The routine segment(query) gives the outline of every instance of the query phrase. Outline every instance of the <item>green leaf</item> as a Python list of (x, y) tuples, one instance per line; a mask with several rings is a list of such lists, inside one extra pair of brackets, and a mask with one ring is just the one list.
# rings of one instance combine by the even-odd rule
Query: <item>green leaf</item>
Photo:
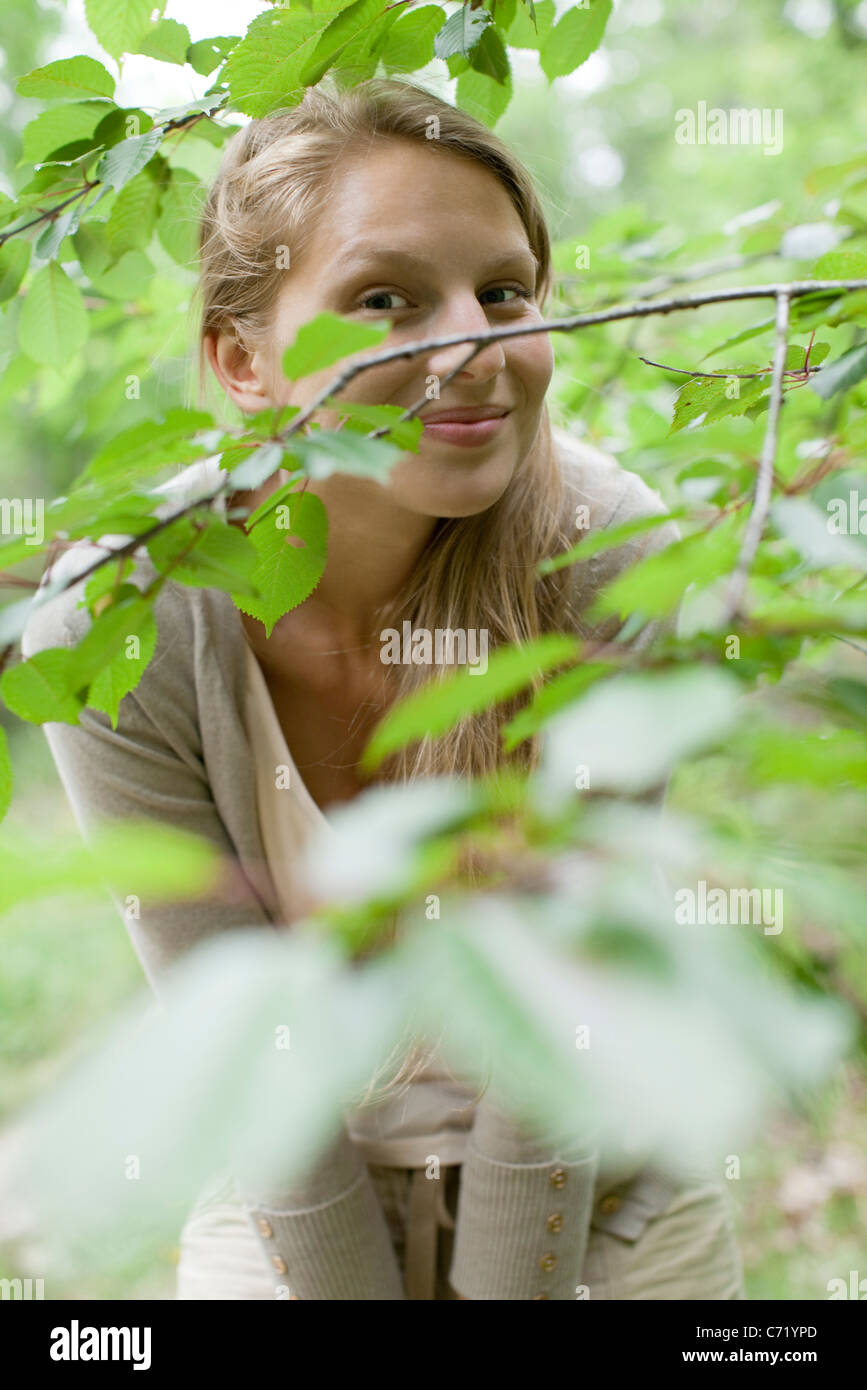
[(673, 542), (662, 551), (650, 555), (619, 575), (599, 596), (590, 612), (590, 617), (615, 615), (626, 618), (634, 612), (648, 617), (662, 617), (675, 609), (689, 585), (693, 583), (701, 587), (729, 572), (737, 556), (740, 530), (744, 519), (734, 513), (709, 529)]
[(102, 64), (89, 56), (79, 55), (72, 58), (59, 60), (34, 70), (18, 79), (16, 89), (18, 95), (46, 100), (61, 99), (75, 99), (83, 97), (112, 97), (115, 89), (114, 80)]
[(679, 761), (720, 740), (736, 723), (740, 685), (735, 677), (717, 668), (696, 666), (666, 672), (623, 675), (592, 687), (580, 702), (564, 711), (548, 724), (539, 779), (539, 793), (543, 802), (575, 794), (575, 768), (586, 767), (590, 791), (642, 793), (661, 783)]
[(87, 465), (80, 480), (97, 480), (103, 483), (120, 480), (129, 481), (153, 473), (171, 463), (186, 463), (203, 454), (201, 448), (193, 443), (193, 436), (213, 425), (213, 418), (208, 412), (176, 407), (169, 410), (162, 421), (150, 419), (141, 421), (115, 435)]
[(34, 164), (41, 162), (54, 152), (73, 141), (92, 136), (96, 129), (111, 107), (104, 101), (68, 103), (61, 107), (48, 108), (27, 124), (21, 133), (22, 149), (22, 161)]
[(156, 229), (161, 244), (175, 262), (191, 270), (198, 254), (198, 223), (206, 191), (200, 180), (188, 170), (180, 166), (171, 168), (171, 178), (162, 191), (160, 214)]
[(174, 64), (184, 65), (187, 60), (187, 53), (191, 43), (189, 31), (185, 25), (172, 19), (161, 19), (157, 24), (139, 37), (133, 50), (136, 53)]
[(260, 562), (254, 574), (254, 580), (263, 597), (259, 601), (232, 594), (237, 607), (263, 623), (269, 638), (279, 619), (309, 596), (320, 580), (325, 565), (328, 523), (325, 507), (317, 496), (307, 491), (290, 496), (283, 489), (283, 500), (269, 499), (260, 520), (255, 512), (248, 522), (250, 537), (260, 557)]
[(121, 188), (113, 202), (110, 214), (105, 225), (105, 239), (112, 255), (119, 258), (130, 250), (145, 250), (153, 234), (160, 205), (160, 187), (155, 166), (156, 160), (152, 162)]
[(540, 64), (550, 84), (555, 78), (567, 75), (578, 69), (600, 45), (612, 8), (611, 0), (590, 0), (587, 9), (576, 6), (568, 9), (547, 36), (540, 50)]
[(834, 280), (867, 279), (867, 252), (860, 252), (837, 250), (826, 253), (818, 259), (807, 278), (821, 280)]
[(152, 622), (153, 598), (145, 598), (134, 584), (123, 584), (119, 588), (113, 602), (93, 620), (89, 629), (76, 647), (70, 649), (70, 656), (65, 675), (67, 692), (74, 695), (96, 679), (118, 656), (124, 657), (131, 636), (142, 642)]
[(29, 265), (31, 254), (31, 243), (25, 240), (12, 237), (0, 247), (0, 302), (13, 298), (17, 293)]
[(476, 72), (472, 67), (458, 75), (456, 91), (457, 101), (460, 107), (491, 128), (495, 126), (509, 105), (513, 92), (511, 76), (501, 83), (488, 76)]
[(80, 289), (66, 274), (55, 260), (34, 275), (19, 318), (19, 344), (22, 351), (37, 362), (60, 369), (67, 365), (81, 349), (88, 337), (89, 324)]
[(156, 152), (162, 142), (163, 134), (162, 130), (155, 128), (140, 135), (124, 140), (107, 151), (98, 162), (95, 173), (97, 179), (112, 186), (116, 190), (121, 188), (141, 171)]
[(504, 748), (510, 751), (522, 742), (538, 733), (553, 716), (573, 703), (596, 681), (617, 669), (610, 664), (598, 662), (585, 662), (555, 677), (535, 692), (529, 706), (519, 712), (503, 729)]
[(113, 58), (118, 59), (123, 53), (137, 51), (134, 46), (140, 35), (148, 28), (152, 13), (156, 8), (161, 14), (166, 0), (85, 0), (85, 13), (88, 25), (102, 46)]
[(708, 351), (699, 361), (705, 361), (709, 358), (751, 339), (769, 332), (773, 330), (775, 321), (774, 317), (770, 317), (761, 323), (745, 330), (727, 339), (722, 343)]
[(380, 345), (390, 330), (390, 323), (364, 324), (345, 319), (329, 312), (323, 312), (301, 327), (293, 343), (284, 350), (282, 361), (283, 373), (293, 381), (320, 371), (368, 347)]
[(541, 0), (533, 6), (535, 14), (535, 26), (529, 9), (523, 3), (519, 4), (515, 19), (508, 29), (507, 42), (510, 47), (539, 50), (555, 21), (556, 8), (553, 0)]
[(538, 566), (538, 574), (543, 575), (557, 571), (576, 562), (583, 562), (598, 554), (617, 547), (640, 535), (670, 522), (685, 513), (685, 508), (679, 508), (673, 511), (657, 515), (642, 517), (613, 528), (602, 529), (586, 536), (564, 553), (544, 560)]
[(484, 31), (479, 41), (470, 52), (471, 67), (475, 72), (487, 76), (502, 85), (511, 80), (511, 69), (503, 40), (495, 26), (489, 25)]
[(549, 671), (576, 658), (580, 650), (578, 639), (553, 632), (522, 646), (507, 646), (490, 655), (486, 671), (470, 669), (461, 670), (430, 682), (395, 705), (376, 728), (362, 756), (361, 766), (369, 771), (375, 769), (383, 759), (406, 745), (428, 737), (437, 737), (467, 718), (512, 697)]
[(390, 425), (389, 438), (402, 449), (416, 451), (423, 431), (423, 425), (418, 416), (402, 421), (403, 407), (347, 401), (340, 397), (327, 397), (324, 404), (355, 424), (375, 428)]
[(37, 238), (34, 247), (34, 254), (38, 259), (51, 260), (55, 258), (65, 238), (73, 235), (77, 229), (84, 207), (84, 200), (81, 199), (61, 213), (58, 217), (48, 222)]
[(11, 802), (13, 783), (13, 774), (6, 733), (0, 725), (0, 821), (4, 818)]
[(145, 294), (154, 272), (153, 263), (139, 250), (131, 250), (123, 254), (118, 261), (99, 276), (92, 277), (93, 288), (108, 297), (125, 300), (137, 300)]
[(69, 693), (69, 669), (74, 653), (73, 649), (63, 647), (46, 649), (6, 670), (0, 682), (0, 694), (8, 708), (22, 719), (39, 724), (51, 721), (77, 724), (79, 712), (85, 703), (80, 696)]
[(701, 378), (690, 378), (678, 393), (669, 436), (677, 432), (693, 421), (706, 415), (705, 424), (726, 415), (740, 415), (768, 389), (770, 378), (769, 373), (755, 378), (737, 380), (737, 395), (726, 395), (735, 387), (729, 383), (729, 377)]
[(249, 26), (242, 41), (229, 55), (220, 75), (222, 82), (228, 85), (232, 107), (252, 117), (265, 116), (278, 107), (290, 106), (300, 101), (305, 89), (301, 75), (311, 58), (321, 36), (344, 7), (341, 0), (315, 0), (311, 9), (271, 10), (256, 17)]
[(867, 344), (861, 344), (850, 349), (841, 356), (823, 367), (821, 371), (810, 378), (810, 387), (823, 399), (828, 399), (838, 392), (847, 390), (867, 376)]
[(311, 479), (320, 480), (339, 472), (374, 478), (380, 482), (386, 481), (392, 468), (400, 456), (401, 449), (383, 438), (373, 439), (350, 430), (330, 431), (314, 431), (309, 438), (294, 439), (294, 452)]
[(82, 268), (90, 279), (94, 280), (106, 270), (112, 260), (112, 251), (108, 241), (106, 225), (95, 221), (86, 221), (73, 236), (73, 245)]
[(191, 44), (186, 55), (186, 60), (199, 75), (207, 76), (219, 66), (234, 47), (240, 43), (240, 36), (218, 36), (211, 38), (203, 39)]
[(233, 490), (255, 489), (267, 480), (281, 465), (285, 456), (283, 447), (278, 443), (267, 442), (245, 456), (240, 463), (231, 470)]
[(312, 53), (299, 74), (299, 79), (304, 86), (315, 85), (347, 46), (368, 31), (381, 14), (383, 7), (381, 0), (355, 0), (339, 12), (322, 34)]
[(434, 59), (434, 38), (445, 22), (445, 12), (437, 5), (424, 5), (400, 14), (390, 30), (380, 55), (382, 61), (388, 72), (417, 71)]
[(438, 58), (446, 60), (453, 56), (467, 56), (475, 45), (479, 42), (485, 29), (491, 24), (491, 15), (486, 11), (481, 9), (471, 10), (468, 5), (462, 5), (460, 9), (450, 16), (437, 35), (435, 41), (435, 53)]
[(256, 577), (260, 557), (249, 536), (237, 526), (230, 524), (214, 513), (203, 516), (184, 516), (147, 543), (148, 552), (158, 570), (172, 579), (191, 587), (215, 587), (233, 595), (241, 593), (250, 601), (257, 601), (261, 593)]

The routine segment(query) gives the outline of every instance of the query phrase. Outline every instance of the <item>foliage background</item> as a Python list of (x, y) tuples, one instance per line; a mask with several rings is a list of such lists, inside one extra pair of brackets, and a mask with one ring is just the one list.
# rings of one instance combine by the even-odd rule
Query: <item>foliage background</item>
[[(817, 257), (780, 257), (786, 227), (830, 222), (845, 203), (854, 249), (866, 245), (867, 185), (846, 191), (812, 172), (854, 158), (867, 123), (867, 6), (839, 0), (723, 0), (708, 6), (685, 0), (620, 0), (599, 51), (576, 73), (547, 86), (531, 53), (512, 53), (516, 94), (497, 128), (537, 176), (560, 253), (562, 310), (580, 310), (604, 298), (629, 300), (639, 288), (686, 265), (737, 255), (745, 259), (734, 275), (703, 279), (702, 286), (803, 277)], [(184, 311), (192, 279), (154, 241), (155, 282), (145, 302), (113, 304), (114, 330), (58, 371), (17, 354), (12, 316), (0, 319), (0, 398), (5, 422), (0, 491), (4, 496), (56, 496), (103, 442), (133, 422), (121, 385), (130, 372), (142, 376), (141, 416), (154, 417), (182, 399), (188, 378)], [(823, 1298), (826, 1279), (865, 1267), (867, 1098), (863, 1068), (849, 1062), (804, 1115), (771, 1115), (735, 1186), (750, 1298)], [(679, 500), (678, 475), (697, 458), (725, 455), (733, 468), (758, 452), (764, 422), (744, 419), (666, 437), (678, 381), (638, 362), (638, 353), (686, 368), (731, 334), (766, 317), (771, 309), (743, 304), (554, 339), (559, 364), (551, 398), (561, 418), (649, 480), (672, 505)], [(140, 970), (112, 906), (75, 916), (60, 899), (18, 909), (3, 919), (0, 974), (0, 1118), (55, 1075), (83, 1026), (109, 1013), (140, 986)], [(685, 769), (673, 788), (674, 805), (703, 812), (722, 827), (797, 855), (799, 848), (857, 855), (867, 824), (862, 793), (778, 779), (756, 789), (736, 744)], [(11, 195), (22, 181), (20, 133), (42, 106), (15, 93), (14, 77), (58, 57), (86, 51), (105, 61), (76, 6), (8, 0), (0, 15), (1, 188)], [(4, 710), (18, 785), (8, 823), (39, 827), (48, 841), (72, 832), (72, 819), (40, 729), (10, 718)], [(674, 112), (701, 99), (711, 106), (784, 108), (785, 151), (769, 158), (758, 147), (680, 147), (673, 139)], [(127, 105), (164, 106), (200, 95), (209, 83), (186, 68), (130, 58), (120, 90)], [(864, 1010), (867, 1000), (865, 954), (829, 938), (817, 927), (804, 943), (838, 990)], [(124, 1282), (73, 1279), (57, 1297), (171, 1297), (173, 1250), (161, 1261), (132, 1271)], [(168, 5), (167, 14), (188, 24), (192, 38), (240, 32), (263, 5), (232, 5), (222, 24), (213, 4)], [(0, 1211), (0, 1275), (12, 1274), (35, 1257), (16, 1239), (15, 1212)], [(187, 137), (172, 152), (172, 163), (207, 181), (220, 149)], [(826, 673), (863, 682), (863, 653), (839, 643), (815, 657)], [(794, 397), (782, 443), (783, 467), (798, 467), (811, 436)], [(572, 271), (574, 244), (590, 246), (592, 276)], [(439, 61), (424, 76), (452, 90)], [(4, 1149), (15, 1145), (14, 1127), (0, 1133), (0, 1172)], [(854, 341), (851, 324), (834, 342), (835, 354)], [(766, 338), (748, 360), (758, 366), (768, 361)]]

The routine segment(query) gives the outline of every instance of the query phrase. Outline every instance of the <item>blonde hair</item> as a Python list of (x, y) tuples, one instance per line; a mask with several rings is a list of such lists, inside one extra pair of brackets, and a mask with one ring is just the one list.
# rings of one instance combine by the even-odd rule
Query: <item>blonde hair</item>
[[(344, 90), (324, 83), (307, 91), (301, 104), (252, 121), (231, 138), (200, 218), (199, 353), (200, 401), (205, 370), (204, 339), (209, 333), (229, 332), (250, 352), (266, 341), (284, 279), (280, 249), (289, 246), (294, 258), (303, 250), (345, 157), (361, 156), (375, 140), (402, 139), (475, 162), (495, 175), (508, 192), (538, 262), (537, 300), (541, 308), (550, 293), (552, 281), (550, 240), (541, 205), (529, 172), (496, 135), (473, 117), (409, 81), (376, 77)], [(576, 631), (567, 570), (539, 579), (538, 561), (569, 546), (575, 536), (570, 503), (546, 405), (536, 438), (499, 501), (477, 516), (440, 519), (407, 584), (380, 612), (381, 627), (397, 628), (408, 619), (414, 629), (487, 630), (489, 647), (528, 642), (545, 631)], [(388, 759), (376, 780), (407, 780), (426, 775), (494, 775), (506, 765), (531, 766), (538, 754), (532, 739), (507, 756), (502, 748), (501, 727), (525, 701), (518, 698), (467, 719), (441, 738), (426, 738)], [(398, 699), (430, 679), (422, 666), (395, 667)], [(417, 1053), (406, 1064), (417, 1075)], [(436, 118), (436, 139), (429, 138), (432, 118)], [(394, 1082), (406, 1079), (406, 1065)]]

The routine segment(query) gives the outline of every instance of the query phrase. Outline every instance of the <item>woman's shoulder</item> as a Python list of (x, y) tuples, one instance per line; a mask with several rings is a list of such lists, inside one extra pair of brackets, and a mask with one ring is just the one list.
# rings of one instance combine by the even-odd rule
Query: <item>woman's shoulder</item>
[[(21, 637), (22, 654), (28, 658), (47, 648), (77, 646), (94, 621), (84, 600), (87, 579), (99, 563), (134, 539), (130, 534), (102, 534), (95, 539), (85, 538), (66, 543), (46, 569), (34, 598), (34, 605)], [(229, 601), (227, 595), (219, 594), (206, 600), (204, 590), (193, 588), (168, 578), (156, 598), (154, 609), (162, 644), (167, 638), (192, 655), (194, 647), (190, 641), (178, 640), (190, 636), (201, 604)], [(213, 482), (213, 467), (210, 459), (187, 468), (155, 490), (166, 498), (152, 510), (155, 521), (163, 520), (185, 503), (208, 490)], [(140, 589), (146, 588), (157, 576), (157, 570), (145, 546), (141, 545), (131, 552), (132, 568), (127, 580)]]
[(587, 508), (586, 529), (593, 531), (619, 525), (644, 517), (667, 514), (668, 509), (660, 495), (637, 474), (622, 467), (612, 455), (556, 426), (552, 426), (552, 434), (566, 487), (575, 506)]

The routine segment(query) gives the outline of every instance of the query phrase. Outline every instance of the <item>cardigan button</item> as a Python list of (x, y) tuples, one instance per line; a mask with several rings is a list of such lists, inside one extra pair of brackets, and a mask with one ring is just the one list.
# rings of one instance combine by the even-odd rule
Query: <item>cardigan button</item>
[(563, 1224), (563, 1217), (561, 1213), (553, 1213), (547, 1218), (546, 1225), (548, 1230), (554, 1233), (558, 1233), (562, 1230)]
[(273, 1231), (268, 1221), (264, 1217), (257, 1220), (257, 1227), (260, 1234), (263, 1238), (271, 1238), (273, 1235)]
[(272, 1265), (277, 1272), (283, 1274), (288, 1273), (288, 1267), (284, 1259), (280, 1255), (271, 1256), (271, 1261)]
[(620, 1209), (623, 1200), (616, 1194), (609, 1194), (600, 1201), (599, 1206), (601, 1212), (606, 1215), (614, 1213)]
[(562, 1168), (555, 1168), (549, 1175), (549, 1180), (555, 1188), (561, 1188), (565, 1185), (567, 1178), (566, 1171)]
[(542, 1256), (539, 1262), (541, 1269), (546, 1272), (549, 1272), (554, 1269), (557, 1263), (557, 1257), (552, 1253), (547, 1253)]

